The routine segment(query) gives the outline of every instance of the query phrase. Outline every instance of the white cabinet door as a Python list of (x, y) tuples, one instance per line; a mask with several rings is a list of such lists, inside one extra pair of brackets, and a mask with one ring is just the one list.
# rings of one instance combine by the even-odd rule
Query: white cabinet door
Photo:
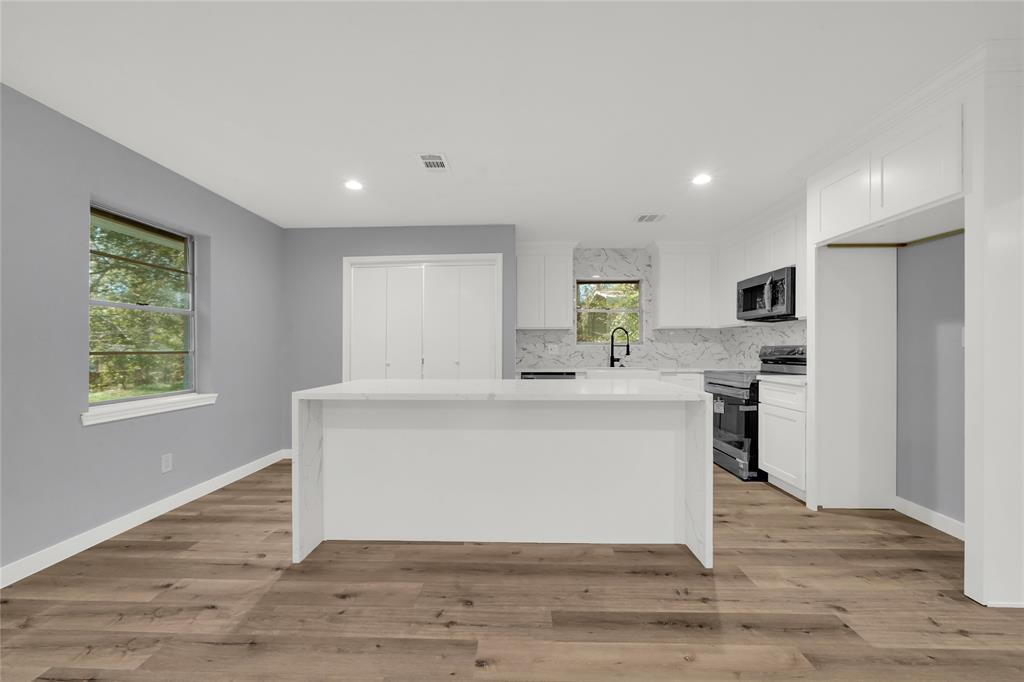
[(745, 279), (763, 274), (773, 269), (771, 255), (771, 239), (769, 234), (762, 234), (749, 239), (746, 243), (744, 268), (740, 279)]
[(459, 379), (459, 359), (460, 355), (459, 334), (461, 321), (460, 308), (460, 267), (451, 265), (425, 265), (424, 272), (423, 314), (423, 379)]
[(737, 283), (741, 280), (745, 259), (745, 248), (743, 244), (738, 244), (733, 246), (722, 248), (719, 252), (715, 296), (717, 303), (716, 323), (720, 325), (735, 325), (739, 323), (737, 316), (737, 303), (736, 299)]
[(573, 324), (573, 312), (572, 308), (573, 298), (572, 283), (573, 279), (571, 254), (549, 254), (543, 256), (544, 262), (543, 323), (546, 328), (571, 328)]
[(796, 314), (798, 318), (807, 318), (807, 270), (806, 266), (807, 260), (807, 225), (804, 211), (802, 209), (795, 218), (796, 238), (796, 255), (795, 259), (796, 269)]
[(962, 191), (962, 110), (959, 104), (953, 108), (921, 120), (915, 120), (872, 143), (872, 203), (871, 222), (878, 221), (934, 202)]
[(414, 266), (395, 266), (387, 268), (387, 330), (386, 379), (422, 379), (422, 362), (423, 268), (420, 264)]
[(560, 248), (557, 253), (531, 252), (517, 254), (517, 328), (530, 329), (567, 329), (573, 327), (573, 278), (572, 249)]
[(714, 326), (712, 296), (713, 254), (708, 248), (680, 244), (657, 244), (653, 256), (653, 268), (655, 316), (654, 328), (697, 328)]
[(769, 232), (770, 254), (769, 271), (797, 265), (798, 250), (796, 217), (794, 216), (783, 221), (777, 225)]
[(805, 413), (762, 403), (759, 406), (758, 426), (759, 430), (759, 469), (800, 490), (805, 490), (806, 448), (806, 440)]
[(540, 254), (519, 254), (516, 259), (517, 273), (517, 328), (544, 328), (544, 301), (545, 265), (544, 256)]
[(458, 377), (462, 379), (493, 379), (500, 378), (497, 362), (496, 314), (496, 280), (494, 267), (486, 265), (467, 265), (459, 268), (458, 319)]
[(820, 243), (868, 224), (871, 220), (870, 152), (863, 150), (849, 156), (809, 181), (808, 190), (807, 230), (810, 239), (815, 243)]
[(347, 298), (351, 301), (350, 330), (349, 338), (351, 363), (346, 380), (367, 379), (381, 379), (386, 377), (387, 299), (387, 268), (383, 267), (352, 268), (349, 284), (352, 290)]
[(712, 285), (712, 257), (710, 252), (701, 250), (685, 253), (683, 260), (683, 301), (684, 305), (682, 323), (687, 326), (698, 327), (708, 327), (712, 325), (711, 289)]

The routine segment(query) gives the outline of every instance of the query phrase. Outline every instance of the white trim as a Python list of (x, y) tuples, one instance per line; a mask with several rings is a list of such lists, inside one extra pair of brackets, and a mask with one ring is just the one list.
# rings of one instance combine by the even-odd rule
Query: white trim
[(89, 406), (87, 411), (81, 413), (81, 423), (86, 426), (174, 411), (214, 404), (219, 394), (214, 393), (200, 394), (198, 392), (178, 395), (164, 396), (155, 398)]
[(965, 534), (964, 523), (898, 496), (895, 499), (894, 509), (903, 514), (960, 540), (964, 540)]
[(342, 297), (342, 382), (348, 381), (351, 374), (350, 366), (351, 340), (351, 293), (353, 289), (351, 285), (353, 267), (377, 267), (391, 265), (423, 265), (465, 264), (493, 265), (495, 269), (495, 366), (496, 378), (501, 378), (504, 374), (503, 359), (504, 346), (503, 315), (503, 253), (467, 253), (465, 254), (443, 254), (388, 256), (347, 256), (342, 259), (343, 288)]
[[(806, 491), (802, 490), (791, 484), (770, 473), (768, 475), (768, 483), (791, 496), (796, 498), (801, 501), (806, 502)], [(817, 511), (815, 508), (811, 511)]]
[(291, 457), (291, 450), (282, 449), (167, 497), (22, 558), (0, 567), (0, 587), (6, 587), (24, 578), (157, 517), (187, 503), (206, 495), (262, 469), (282, 459)]
[(987, 602), (982, 605), (992, 608), (1024, 608), (1024, 602), (1006, 602), (995, 601), (991, 602)]

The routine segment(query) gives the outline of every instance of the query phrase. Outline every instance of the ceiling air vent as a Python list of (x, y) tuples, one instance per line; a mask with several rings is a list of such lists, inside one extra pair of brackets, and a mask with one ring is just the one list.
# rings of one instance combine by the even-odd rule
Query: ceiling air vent
[(447, 160), (443, 154), (420, 154), (419, 157), (425, 169), (431, 172), (447, 172), (449, 169), (449, 165)]
[(649, 213), (647, 214), (641, 214), (636, 217), (634, 222), (639, 223), (651, 223), (658, 222), (662, 220), (666, 217), (665, 214), (659, 214)]

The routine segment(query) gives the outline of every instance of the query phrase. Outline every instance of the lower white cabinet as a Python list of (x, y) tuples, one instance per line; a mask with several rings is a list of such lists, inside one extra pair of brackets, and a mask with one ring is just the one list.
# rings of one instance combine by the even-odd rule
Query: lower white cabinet
[(769, 475), (769, 482), (802, 499), (806, 490), (806, 386), (802, 384), (761, 379), (759, 380), (758, 455), (758, 468)]
[(762, 403), (759, 407), (759, 468), (767, 473), (800, 490), (805, 490), (806, 420), (805, 413)]

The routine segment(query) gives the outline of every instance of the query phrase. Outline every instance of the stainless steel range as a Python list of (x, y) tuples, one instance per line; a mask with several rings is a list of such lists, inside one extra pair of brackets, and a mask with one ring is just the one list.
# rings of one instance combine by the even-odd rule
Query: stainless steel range
[(713, 418), (714, 462), (743, 480), (765, 480), (766, 476), (758, 470), (757, 448), (758, 418), (758, 374), (806, 374), (806, 346), (765, 346), (760, 349), (761, 370), (709, 370), (704, 372), (704, 390), (713, 395)]

